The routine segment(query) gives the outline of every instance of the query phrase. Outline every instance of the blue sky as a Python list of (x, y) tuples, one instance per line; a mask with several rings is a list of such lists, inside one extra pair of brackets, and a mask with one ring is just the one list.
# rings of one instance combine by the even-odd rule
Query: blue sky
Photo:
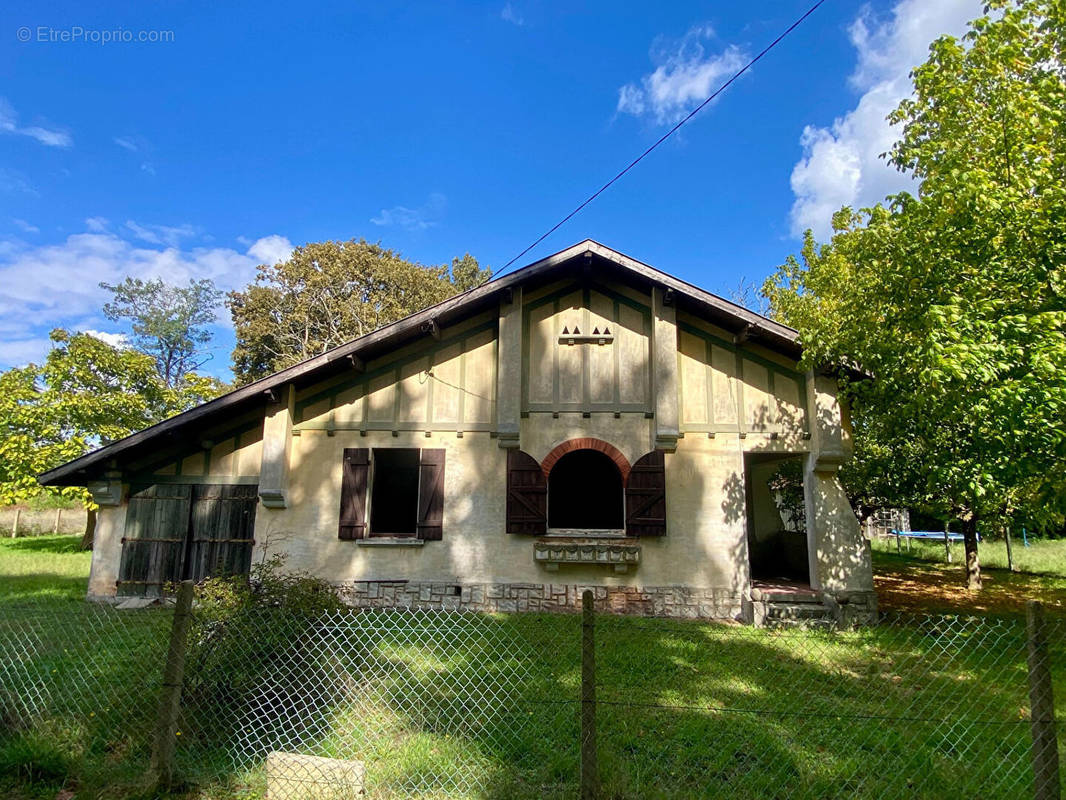
[[(101, 317), (101, 282), (124, 277), (212, 278), (225, 290), (251, 281), (257, 263), (284, 257), (293, 244), (365, 236), (424, 263), (441, 263), (467, 251), (496, 268), (513, 257), (649, 144), (804, 11), (813, 0), (641, 4), (540, 2), (283, 4), (111, 3), (98, 6), (17, 1), (8, 4), (0, 34), (0, 368), (43, 358), (53, 326), (120, 335), (122, 327)], [(785, 42), (619, 183), (519, 263), (528, 263), (588, 236), (724, 296), (744, 278), (759, 282), (799, 244), (798, 234), (808, 225), (824, 235), (832, 212), (843, 203), (868, 204), (909, 184), (876, 158), (893, 139), (883, 116), (909, 91), (908, 72), (939, 33), (959, 34), (980, 9), (980, 0), (830, 0)], [(222, 311), (209, 372), (227, 377), (232, 334)]]

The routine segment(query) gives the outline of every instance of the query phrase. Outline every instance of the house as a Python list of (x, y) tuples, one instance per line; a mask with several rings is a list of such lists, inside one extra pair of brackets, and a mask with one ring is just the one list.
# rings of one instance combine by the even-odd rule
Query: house
[(850, 426), (832, 375), (800, 370), (797, 332), (590, 240), (586, 241), (107, 446), (40, 476), (44, 486), (87, 485), (100, 507), (89, 585), (90, 598), (158, 594), (163, 582), (248, 570), (251, 560), (282, 553), (287, 569), (306, 571), (335, 582), (352, 605), (433, 607), (511, 611), (573, 609), (588, 586), (605, 609), (644, 614), (760, 620), (773, 603), (803, 604), (862, 622), (876, 613), (869, 549), (836, 475), (850, 448)]

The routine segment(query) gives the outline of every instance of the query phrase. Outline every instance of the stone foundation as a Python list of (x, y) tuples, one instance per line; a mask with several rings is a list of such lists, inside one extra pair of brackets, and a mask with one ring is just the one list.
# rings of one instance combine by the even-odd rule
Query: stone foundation
[(582, 592), (586, 589), (593, 590), (595, 607), (598, 612), (642, 616), (744, 620), (744, 603), (741, 594), (727, 590), (677, 587), (588, 586), (568, 584), (510, 583), (464, 584), (393, 580), (389, 581), (357, 581), (340, 587), (341, 598), (350, 606), (381, 608), (395, 607), (493, 612), (580, 612)]

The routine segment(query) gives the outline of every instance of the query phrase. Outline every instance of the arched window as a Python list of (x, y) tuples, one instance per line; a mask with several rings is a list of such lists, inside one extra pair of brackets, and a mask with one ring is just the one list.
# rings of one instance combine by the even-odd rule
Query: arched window
[(623, 478), (618, 466), (606, 453), (590, 449), (577, 449), (564, 454), (553, 465), (548, 476), (548, 527), (558, 529), (580, 529), (619, 530), (625, 528)]

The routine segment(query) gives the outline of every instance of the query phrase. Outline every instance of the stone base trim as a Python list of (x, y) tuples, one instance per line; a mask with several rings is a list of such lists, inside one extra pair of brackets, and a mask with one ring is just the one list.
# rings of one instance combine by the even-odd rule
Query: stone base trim
[(593, 590), (595, 610), (604, 613), (661, 617), (742, 620), (744, 616), (744, 601), (741, 593), (729, 590), (672, 586), (664, 587), (596, 586), (568, 584), (512, 583), (488, 583), (470, 584), (393, 580), (378, 581), (357, 581), (341, 585), (338, 592), (345, 603), (353, 607), (388, 608), (393, 607), (491, 612), (580, 612), (582, 592), (586, 589)]

